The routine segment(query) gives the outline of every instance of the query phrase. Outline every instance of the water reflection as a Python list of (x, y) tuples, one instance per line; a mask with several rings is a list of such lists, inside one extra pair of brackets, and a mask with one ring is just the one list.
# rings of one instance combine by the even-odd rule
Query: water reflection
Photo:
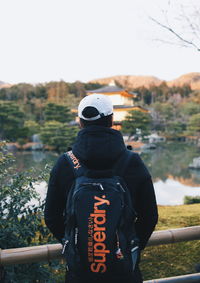
[(196, 170), (192, 170), (188, 168), (189, 163), (190, 164), (194, 157), (200, 156), (200, 149), (193, 145), (189, 145), (184, 143), (173, 143), (171, 144), (163, 144), (155, 150), (143, 153), (141, 153), (141, 156), (151, 173), (154, 181), (155, 182), (159, 180), (166, 181), (169, 177), (174, 179), (182, 183), (186, 183), (191, 186), (200, 186), (200, 171)]
[[(141, 156), (148, 168), (152, 176), (154, 183), (157, 200), (159, 205), (173, 205), (182, 204), (184, 196), (187, 195), (193, 196), (200, 195), (200, 170), (192, 170), (187, 167), (192, 161), (194, 157), (200, 156), (200, 150), (195, 146), (182, 143), (173, 143), (169, 144), (165, 143), (160, 145), (154, 150), (142, 152)], [(46, 164), (50, 164), (51, 167), (58, 158), (58, 154), (51, 152), (44, 152), (34, 151), (32, 152), (24, 152), (26, 153), (16, 152), (16, 157), (17, 167), (20, 172), (34, 166), (39, 171), (43, 171)], [(46, 184), (43, 183), (37, 187), (37, 189), (42, 197), (45, 197), (46, 191)]]
[(164, 183), (162, 180), (160, 180), (154, 183), (154, 185), (157, 201), (159, 205), (178, 205), (183, 204), (184, 196), (188, 195), (191, 196), (200, 196), (200, 185), (197, 187), (192, 187), (184, 185), (177, 181), (171, 179), (167, 179)]
[(15, 155), (16, 163), (18, 171), (23, 171), (33, 167), (39, 171), (43, 171), (45, 167), (46, 164), (48, 164), (52, 167), (55, 161), (58, 157), (59, 156), (57, 153), (53, 152), (33, 151), (28, 151), (26, 152), (15, 152), (14, 157)]
[(183, 200), (185, 195), (193, 196), (200, 195), (200, 170), (192, 170), (188, 168), (188, 166), (194, 157), (200, 156), (200, 151), (195, 145), (191, 145), (183, 143), (170, 143), (168, 144), (161, 144), (155, 151), (142, 152), (141, 156), (148, 168), (151, 173), (153, 178), (156, 196), (158, 204), (163, 205), (174, 205), (183, 204)]
[(32, 151), (32, 153), (33, 161), (37, 163), (40, 162), (41, 162), (45, 159), (46, 155), (45, 152)]

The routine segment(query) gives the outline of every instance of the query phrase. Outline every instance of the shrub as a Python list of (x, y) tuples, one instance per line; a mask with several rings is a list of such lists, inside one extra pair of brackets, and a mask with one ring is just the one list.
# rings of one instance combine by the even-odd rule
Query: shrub
[[(15, 168), (15, 162), (12, 155), (6, 151), (2, 142), (0, 145), (0, 221), (0, 248), (3, 249), (15, 248), (41, 244), (53, 241), (53, 238), (49, 231), (44, 224), (43, 216), (44, 204), (40, 200), (38, 195), (34, 187), (36, 182), (43, 180), (48, 176), (49, 169), (47, 167), (41, 175), (39, 175), (33, 169), (25, 172), (17, 172), (17, 168)], [(34, 282), (52, 282), (48, 280), (52, 275), (52, 269), (51, 272), (47, 263), (31, 263), (33, 264), (13, 265), (5, 267), (3, 273), (1, 268), (0, 282), (21, 282), (25, 283)], [(33, 200), (37, 201), (33, 205)]]
[(185, 196), (184, 199), (184, 204), (191, 204), (200, 203), (200, 196)]

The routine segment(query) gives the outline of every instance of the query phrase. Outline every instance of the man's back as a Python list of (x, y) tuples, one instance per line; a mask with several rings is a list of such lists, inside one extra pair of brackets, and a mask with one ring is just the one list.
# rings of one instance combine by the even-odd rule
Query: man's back
[[(117, 161), (127, 150), (120, 132), (112, 129), (110, 127), (98, 125), (87, 125), (79, 132), (75, 144), (73, 145), (72, 152), (77, 159), (88, 168), (94, 170), (104, 170), (113, 168)], [(130, 193), (132, 202), (137, 214), (136, 228), (136, 232), (140, 242), (140, 250), (143, 250), (157, 222), (157, 209), (154, 191), (150, 174), (137, 153), (133, 153), (123, 177)], [(74, 181), (74, 177), (73, 170), (68, 160), (65, 155), (62, 155), (57, 162), (51, 173), (48, 190), (45, 211), (45, 220), (47, 225), (57, 239), (61, 242), (64, 235), (65, 230), (63, 213), (65, 208), (68, 193)], [(142, 282), (137, 264), (137, 266), (134, 274), (135, 278), (135, 282)], [(74, 279), (69, 280), (70, 276), (74, 276), (71, 272), (68, 276), (68, 282), (83, 282), (81, 281), (73, 281)]]

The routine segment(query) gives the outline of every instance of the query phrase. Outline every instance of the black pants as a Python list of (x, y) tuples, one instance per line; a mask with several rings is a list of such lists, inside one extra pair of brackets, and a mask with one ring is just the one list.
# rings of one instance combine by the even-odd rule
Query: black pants
[(65, 283), (142, 283), (143, 281), (141, 273), (138, 265), (137, 265), (134, 272), (131, 276), (127, 276), (114, 278), (108, 281), (100, 282), (96, 280), (94, 281), (96, 282), (92, 282), (84, 279), (84, 280), (75, 276), (75, 275), (70, 272), (66, 272), (66, 276)]

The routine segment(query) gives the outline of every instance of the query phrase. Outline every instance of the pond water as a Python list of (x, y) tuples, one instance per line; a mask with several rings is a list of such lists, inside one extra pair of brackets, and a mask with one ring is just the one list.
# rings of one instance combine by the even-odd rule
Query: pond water
[(200, 156), (200, 149), (193, 144), (177, 143), (163, 143), (154, 150), (150, 150), (145, 152), (141, 152), (141, 157), (144, 161), (148, 168), (152, 176), (153, 180), (158, 204), (163, 205), (174, 205), (183, 204), (183, 200), (185, 195), (194, 196), (200, 196), (200, 170), (193, 170), (188, 168), (188, 165), (192, 162), (193, 158)]
[[(189, 163), (191, 163), (194, 157), (200, 156), (200, 149), (193, 145), (182, 143), (162, 143), (153, 150), (138, 152), (151, 173), (153, 180), (158, 204), (163, 205), (176, 205), (183, 204), (184, 195), (195, 196), (200, 196), (200, 170), (192, 170), (188, 168)], [(42, 171), (47, 163), (52, 167), (58, 156), (58, 154), (51, 152), (42, 152), (34, 151), (32, 152), (19, 152), (15, 153), (18, 170), (23, 171), (33, 166)], [(37, 186), (37, 190), (44, 199), (46, 192), (46, 183), (43, 182)]]

